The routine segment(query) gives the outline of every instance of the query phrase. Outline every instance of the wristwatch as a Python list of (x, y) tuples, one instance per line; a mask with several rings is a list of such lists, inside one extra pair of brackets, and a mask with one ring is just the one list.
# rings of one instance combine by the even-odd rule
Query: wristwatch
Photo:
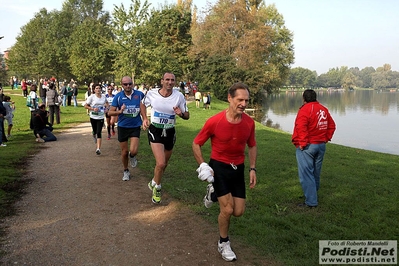
[(249, 172), (253, 170), (254, 171), (256, 172), (256, 168), (251, 168), (250, 167)]

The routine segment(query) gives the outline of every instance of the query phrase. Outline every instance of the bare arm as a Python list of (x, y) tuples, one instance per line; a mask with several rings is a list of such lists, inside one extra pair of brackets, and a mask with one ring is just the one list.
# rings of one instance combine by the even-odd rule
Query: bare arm
[(202, 154), (201, 147), (200, 145), (193, 142), (192, 147), (194, 155), (195, 158), (198, 164), (199, 165), (204, 162), (203, 156)]
[(109, 112), (108, 110), (108, 115), (111, 116), (116, 116), (123, 113), (123, 110), (127, 107), (123, 104), (120, 110), (117, 110), (117, 107), (111, 106)]
[[(249, 162), (250, 168), (256, 168), (257, 151), (257, 147), (255, 146), (251, 147), (250, 146), (248, 150)], [(249, 172), (250, 176), (250, 188), (254, 188), (256, 184), (256, 171), (253, 170)]]
[(142, 119), (142, 125), (144, 130), (146, 130), (149, 126), (149, 121), (147, 115), (147, 109), (145, 105), (141, 102), (140, 105), (140, 112)]

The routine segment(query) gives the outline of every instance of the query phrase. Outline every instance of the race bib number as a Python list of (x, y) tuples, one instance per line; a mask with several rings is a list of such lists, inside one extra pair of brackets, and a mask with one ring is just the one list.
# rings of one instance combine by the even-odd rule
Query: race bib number
[(127, 108), (123, 110), (123, 113), (125, 117), (136, 117), (138, 116), (140, 112), (140, 108), (134, 107), (133, 108), (127, 107)]
[(155, 111), (152, 118), (152, 123), (155, 127), (160, 128), (170, 128), (174, 127), (175, 121), (175, 115), (166, 114), (164, 113), (160, 113)]
[(98, 108), (98, 111), (94, 112), (96, 111), (92, 111), (91, 114), (94, 115), (104, 115), (105, 108), (103, 107), (105, 106), (96, 106), (93, 108)]

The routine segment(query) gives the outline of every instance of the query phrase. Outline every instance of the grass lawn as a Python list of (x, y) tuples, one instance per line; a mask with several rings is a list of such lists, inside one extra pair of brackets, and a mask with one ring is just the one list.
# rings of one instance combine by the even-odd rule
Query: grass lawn
[[(399, 235), (399, 209), (397, 205), (399, 198), (399, 184), (398, 180), (399, 156), (346, 147), (329, 143), (324, 159), (319, 196), (319, 207), (312, 209), (298, 208), (297, 204), (303, 201), (301, 197), (302, 193), (298, 178), (294, 147), (291, 143), (291, 134), (269, 128), (257, 123), (256, 128), (256, 137), (258, 145), (257, 176), (258, 182), (255, 188), (247, 191), (247, 208), (244, 216), (232, 219), (230, 230), (231, 241), (238, 239), (255, 247), (257, 252), (285, 265), (318, 265), (318, 256), (319, 240), (397, 240)], [(217, 226), (218, 204), (207, 210), (201, 202), (206, 189), (206, 183), (199, 180), (196, 171), (197, 165), (192, 153), (191, 145), (194, 138), (208, 117), (226, 108), (228, 104), (214, 99), (211, 110), (196, 109), (194, 102), (189, 104), (190, 120), (177, 119), (177, 139), (173, 154), (163, 180), (163, 190), (190, 207), (200, 216)], [(10, 95), (16, 103), (17, 109), (14, 120), (13, 136), (9, 146), (0, 149), (0, 185), (0, 212), (3, 216), (10, 213), (10, 205), (15, 198), (19, 196), (20, 177), (23, 173), (23, 164), (27, 157), (35, 153), (40, 145), (36, 145), (32, 132), (29, 128), (29, 111), (19, 89), (16, 94), (5, 87), (5, 94)], [(76, 108), (72, 107), (62, 107), (61, 125), (54, 125), (57, 132), (82, 122), (87, 122), (88, 118), (83, 107)], [(155, 162), (146, 138), (143, 132), (140, 141), (139, 160), (148, 162), (140, 164), (140, 169), (151, 179)], [(209, 140), (203, 148), (204, 158), (209, 159), (210, 145)], [(78, 98), (83, 99), (84, 92), (82, 90)]]

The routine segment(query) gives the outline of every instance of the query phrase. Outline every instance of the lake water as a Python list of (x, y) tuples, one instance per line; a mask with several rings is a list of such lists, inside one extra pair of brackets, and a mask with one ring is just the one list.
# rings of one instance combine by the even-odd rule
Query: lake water
[[(336, 123), (337, 128), (331, 142), (346, 146), (392, 154), (399, 155), (399, 92), (383, 92), (372, 90), (338, 91), (338, 90), (327, 91), (317, 91), (317, 100), (328, 108), (332, 116)], [(261, 120), (262, 124), (292, 133), (295, 119), (298, 110), (302, 103), (302, 92), (285, 92), (266, 96), (262, 108), (262, 115)]]

